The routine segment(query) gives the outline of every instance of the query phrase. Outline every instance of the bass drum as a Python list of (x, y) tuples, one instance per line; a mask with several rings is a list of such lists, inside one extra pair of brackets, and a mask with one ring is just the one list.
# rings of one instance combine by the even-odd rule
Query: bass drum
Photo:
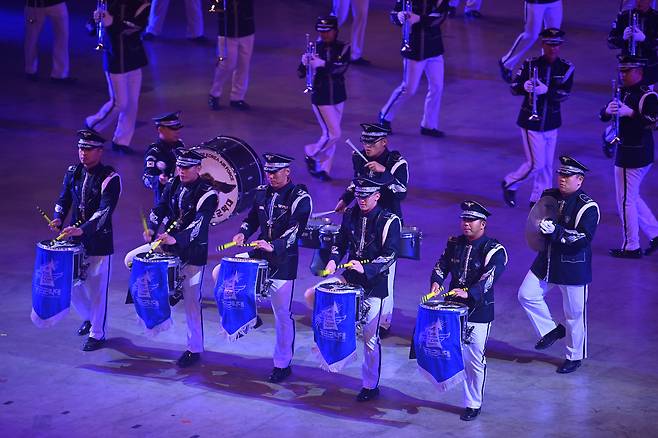
[(211, 140), (200, 144), (192, 149), (204, 156), (201, 166), (201, 176), (212, 184), (219, 195), (219, 202), (218, 207), (211, 221), (211, 225), (216, 225), (226, 220), (233, 215), (241, 212), (251, 207), (255, 194), (255, 189), (264, 183), (262, 164), (258, 156), (246, 142), (237, 138), (228, 136), (219, 136)]

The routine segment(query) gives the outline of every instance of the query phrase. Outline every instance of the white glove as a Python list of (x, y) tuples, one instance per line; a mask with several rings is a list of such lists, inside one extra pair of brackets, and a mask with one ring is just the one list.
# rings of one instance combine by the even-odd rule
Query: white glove
[(306, 67), (308, 66), (308, 58), (309, 58), (307, 54), (302, 54), (300, 63)]
[(624, 103), (621, 103), (621, 105), (618, 110), (620, 116), (623, 117), (632, 117), (634, 111)]
[(618, 109), (618, 104), (616, 100), (611, 100), (613, 101), (609, 102), (605, 109), (605, 113), (609, 115), (615, 115)]
[(638, 42), (642, 42), (645, 41), (646, 37), (644, 33), (638, 28), (637, 27), (633, 33), (633, 36), (634, 40)]
[(541, 233), (545, 235), (549, 235), (553, 233), (556, 229), (555, 225), (553, 221), (548, 219), (543, 219), (539, 224), (539, 228)]
[(104, 27), (110, 27), (113, 22), (113, 16), (108, 13), (110, 12), (105, 11), (95, 10), (93, 16), (94, 14), (94, 20), (97, 22), (102, 21)]
[(535, 93), (538, 95), (542, 95), (547, 93), (548, 91), (548, 86), (539, 80), (538, 81), (538, 82), (535, 89)]
[(397, 12), (397, 18), (400, 23), (404, 23), (406, 20), (407, 19), (406, 14), (404, 11), (399, 11), (401, 12)]
[(631, 27), (627, 27), (624, 29), (623, 36), (623, 40), (629, 40), (633, 32), (632, 31)]
[(528, 79), (530, 80), (525, 81), (524, 84), (524, 89), (527, 93), (531, 93), (533, 88), (532, 81), (532, 80)]
[(322, 67), (324, 67), (326, 63), (325, 60), (322, 59), (316, 56), (315, 56), (311, 58), (310, 63), (311, 67), (315, 68), (316, 69)]

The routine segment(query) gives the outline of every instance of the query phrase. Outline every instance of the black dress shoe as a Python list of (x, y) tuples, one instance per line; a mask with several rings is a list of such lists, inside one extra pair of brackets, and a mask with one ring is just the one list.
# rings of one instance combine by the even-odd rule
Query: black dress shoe
[(315, 172), (316, 166), (316, 160), (309, 156), (305, 156), (305, 161), (308, 171), (311, 173)]
[(208, 105), (211, 110), (216, 111), (220, 109), (219, 98), (211, 95), (208, 96), (208, 102), (207, 100)]
[(385, 119), (384, 118), (382, 114), (380, 113), (378, 117), (379, 121), (379, 124), (384, 128), (390, 130), (389, 135), (393, 134), (392, 133), (392, 127), (391, 122)]
[(68, 76), (70, 77), (59, 78), (51, 77), (50, 79), (51, 83), (59, 85), (72, 85), (77, 83), (77, 78), (72, 77)]
[(498, 62), (502, 79), (507, 83), (512, 83), (513, 81), (513, 71), (505, 67), (503, 62), (500, 59)]
[(268, 378), (268, 381), (274, 383), (278, 383), (284, 380), (291, 375), (291, 367), (289, 366), (285, 368), (280, 368), (274, 367), (272, 372)]
[(94, 351), (102, 348), (104, 344), (105, 340), (103, 339), (99, 340), (91, 337), (89, 337), (84, 344), (82, 348), (83, 351)]
[(566, 374), (571, 373), (577, 370), (581, 365), (582, 360), (577, 360), (573, 361), (566, 359), (564, 363), (559, 367), (557, 368), (556, 372), (562, 374)]
[(371, 62), (367, 60), (362, 57), (356, 59), (354, 59), (350, 61), (350, 64), (358, 66), (370, 66), (371, 64)]
[(389, 328), (379, 327), (379, 336), (381, 340), (390, 336), (390, 326)]
[(362, 388), (358, 395), (357, 394), (356, 400), (360, 402), (365, 402), (369, 401), (378, 397), (380, 392), (378, 387), (377, 387), (373, 389)]
[(129, 146), (118, 144), (114, 142), (112, 142), (112, 150), (121, 154), (130, 155), (134, 154), (134, 151)]
[(256, 323), (254, 329), (258, 328), (263, 325), (263, 322), (260, 316), (258, 315), (257, 314)]
[(502, 181), (501, 182), (501, 186), (503, 193), (503, 198), (505, 203), (510, 207), (515, 207), (516, 205), (516, 191), (508, 189), (504, 180)]
[(536, 344), (535, 349), (539, 350), (543, 350), (548, 348), (556, 341), (565, 337), (566, 333), (565, 327), (561, 324), (558, 324), (556, 328), (552, 330), (542, 337)]
[(170, 306), (170, 307), (174, 307), (177, 304), (182, 300), (184, 299), (183, 293), (180, 291), (176, 291), (173, 295), (169, 295), (168, 299)]
[(639, 248), (635, 250), (612, 249), (608, 250), (611, 256), (616, 258), (639, 259), (642, 257), (642, 250)]
[(655, 237), (649, 241), (649, 247), (644, 251), (644, 255), (649, 255), (658, 250), (658, 237)]
[(182, 368), (186, 368), (192, 366), (200, 360), (200, 353), (193, 353), (187, 350), (178, 358), (177, 363), (178, 367)]
[(466, 421), (472, 421), (476, 419), (476, 418), (480, 413), (481, 409), (479, 408), (466, 408), (464, 412), (460, 417), (461, 420)]
[(248, 110), (251, 108), (249, 104), (247, 104), (244, 100), (240, 100), (236, 101), (231, 100), (230, 103), (230, 107), (238, 109), (244, 111)]
[(444, 132), (437, 129), (433, 129), (422, 127), (420, 129), (420, 134), (422, 135), (429, 136), (437, 138), (441, 138), (445, 137), (445, 136)]
[(315, 173), (317, 174), (313, 176), (315, 176), (323, 182), (329, 182), (333, 180), (331, 176), (325, 171), (320, 171)]
[(480, 12), (476, 10), (471, 10), (473, 11), (466, 11), (464, 14), (465, 17), (476, 18), (474, 19), (479, 19), (483, 17), (481, 13)]
[(91, 328), (91, 324), (90, 321), (84, 321), (79, 328), (77, 332), (78, 337), (79, 336), (84, 336), (89, 334)]

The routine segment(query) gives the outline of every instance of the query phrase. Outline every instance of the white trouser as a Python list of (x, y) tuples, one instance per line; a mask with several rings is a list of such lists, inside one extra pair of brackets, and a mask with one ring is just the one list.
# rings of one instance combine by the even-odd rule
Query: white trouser
[(86, 278), (81, 284), (77, 285), (72, 288), (71, 300), (74, 307), (83, 320), (91, 322), (90, 337), (99, 340), (105, 339), (106, 335), (107, 303), (111, 265), (111, 256), (89, 256), (84, 258), (84, 263), (88, 263), (86, 274)]
[(142, 78), (142, 72), (140, 68), (129, 72), (117, 74), (105, 72), (106, 78), (108, 85), (109, 99), (96, 114), (87, 117), (85, 122), (88, 127), (97, 131), (102, 131), (109, 127), (118, 119), (112, 141), (117, 144), (122, 145), (129, 146), (134, 133), (138, 109)]
[[(193, 353), (199, 353), (204, 351), (203, 319), (201, 303), (202, 295), (202, 285), (205, 266), (198, 266), (186, 264), (181, 268), (181, 275), (185, 277), (182, 283), (183, 300), (186, 317), (187, 327), (187, 349)], [(140, 253), (148, 252), (150, 248), (150, 244), (144, 244), (134, 249), (127, 253), (124, 259), (124, 263), (127, 267), (131, 266), (134, 257)]]
[(369, 4), (369, 0), (333, 0), (333, 14), (337, 17), (339, 29), (346, 22), (351, 3), (351, 8), (353, 20), (352, 24), (351, 45), (351, 59), (355, 60), (361, 57), (363, 51), (365, 34), (367, 23)]
[(394, 303), (394, 284), (397, 261), (389, 267), (389, 273), (387, 278), (388, 284), (388, 296), (383, 299), (382, 308), (382, 315), (380, 325), (382, 328), (389, 329), (391, 325)]
[(404, 72), (403, 82), (393, 92), (388, 101), (380, 111), (383, 118), (388, 121), (392, 121), (402, 105), (416, 93), (423, 71), (428, 81), (428, 91), (425, 100), (423, 118), (421, 122), (422, 127), (430, 129), (438, 129), (438, 123), (444, 78), (444, 59), (442, 55), (430, 58), (420, 61), (416, 61), (403, 58)]
[(530, 178), (534, 179), (532, 192), (530, 198), (530, 202), (537, 202), (544, 190), (552, 187), (553, 173), (553, 163), (558, 133), (557, 129), (546, 131), (534, 131), (521, 128), (521, 132), (523, 141), (523, 145), (526, 161), (519, 166), (516, 170), (506, 175), (504, 179), (507, 189), (512, 190), (517, 190), (520, 184)]
[(640, 228), (650, 240), (658, 236), (658, 222), (650, 209), (640, 195), (640, 188), (643, 180), (651, 168), (651, 165), (639, 168), (624, 168), (615, 166), (614, 170), (616, 194), (618, 212), (622, 222), (622, 250), (635, 250), (640, 248), (639, 233)]
[(316, 143), (308, 144), (304, 147), (305, 155), (312, 158), (316, 161), (316, 166), (315, 171), (321, 171), (330, 172), (332, 165), (337, 142), (341, 139), (341, 123), (343, 112), (344, 102), (334, 105), (311, 105), (322, 130), (321, 136)]
[(546, 293), (555, 286), (559, 287), (562, 293), (563, 311), (565, 316), (566, 338), (567, 351), (566, 358), (570, 360), (580, 360), (587, 357), (587, 330), (586, 307), (588, 292), (588, 285), (562, 285), (549, 283), (540, 279), (529, 270), (518, 292), (518, 300), (526, 312), (538, 336), (542, 337), (558, 326), (553, 320), (545, 299)]
[(278, 280), (274, 279), (269, 289), (270, 299), (275, 321), (276, 341), (273, 356), (274, 367), (283, 368), (290, 366), (294, 352), (295, 330), (295, 322), (292, 316), (292, 303), (294, 287), (294, 280)]
[(501, 59), (506, 68), (511, 69), (522, 59), (526, 51), (531, 48), (537, 39), (543, 23), (545, 28), (560, 28), (562, 21), (563, 9), (562, 0), (560, 0), (546, 4), (537, 4), (524, 2), (525, 6), (524, 15), (524, 32), (519, 35), (510, 49)]
[(486, 375), (486, 364), (485, 349), (491, 326), (491, 323), (482, 323), (468, 322), (467, 326), (472, 329), (470, 339), (470, 343), (463, 345), (463, 354), (465, 373), (465, 379), (463, 383), (464, 397), (464, 403), (465, 407), (476, 409), (480, 408), (482, 404)]
[[(475, 11), (479, 11), (481, 8), (482, 4), (482, 0), (466, 0), (465, 9), (464, 7), (464, 12)], [(461, 0), (450, 0), (449, 4), (452, 8), (453, 7), (457, 8), (461, 2)]]
[(244, 100), (248, 88), (250, 64), (252, 55), (255, 35), (253, 34), (248, 36), (235, 38), (227, 38), (226, 45), (227, 53), (224, 54), (224, 43), (225, 37), (218, 36), (218, 53), (222, 53), (226, 58), (222, 61), (216, 63), (213, 81), (209, 94), (215, 97), (221, 97), (223, 86), (228, 78), (232, 77), (230, 100), (235, 101)]
[(56, 78), (65, 78), (69, 76), (69, 19), (68, 10), (65, 2), (51, 6), (35, 8), (31, 7), (25, 7), (25, 40), (24, 44), (25, 60), (25, 72), (29, 74), (33, 74), (37, 73), (38, 67), (38, 44), (39, 36), (47, 18), (51, 19), (53, 30), (53, 57), (51, 77)]
[[(186, 37), (191, 38), (202, 36), (204, 32), (201, 0), (184, 0), (185, 4), (186, 24)], [(151, 6), (149, 21), (146, 32), (156, 35), (161, 35), (170, 0), (153, 0)]]

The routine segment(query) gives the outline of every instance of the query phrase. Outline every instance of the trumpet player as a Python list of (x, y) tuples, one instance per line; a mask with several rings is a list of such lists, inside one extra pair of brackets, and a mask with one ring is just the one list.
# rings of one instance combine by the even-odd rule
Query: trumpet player
[[(425, 73), (428, 81), (428, 91), (425, 99), (424, 112), (420, 125), (420, 134), (439, 138), (444, 136), (443, 132), (438, 129), (439, 116), (444, 78), (444, 49), (440, 27), (447, 17), (449, 5), (448, 0), (430, 2), (425, 0), (397, 0), (393, 9), (390, 13), (391, 20), (394, 24), (402, 27), (404, 36), (401, 52), (403, 59), (403, 79), (401, 84), (395, 89), (386, 103), (381, 109), (379, 115), (380, 124), (386, 128), (391, 130), (391, 123), (399, 109), (416, 93), (422, 74)], [(411, 10), (407, 10), (407, 3)], [(406, 30), (410, 28), (408, 36)]]
[(622, 242), (621, 247), (610, 250), (610, 255), (619, 258), (642, 258), (639, 236), (639, 229), (643, 231), (650, 240), (648, 249), (643, 252), (647, 256), (658, 249), (658, 222), (651, 210), (640, 195), (641, 183), (648, 173), (654, 160), (654, 148), (653, 129), (658, 119), (658, 95), (647, 86), (642, 84), (644, 60), (627, 56), (620, 56), (619, 71), (621, 86), (619, 93), (619, 102), (615, 99), (611, 101), (601, 110), (600, 117), (602, 121), (608, 122), (615, 116), (619, 117), (619, 131), (617, 135), (620, 140), (616, 148), (614, 170), (617, 206), (622, 225)]
[(209, 94), (208, 101), (209, 108), (214, 111), (220, 110), (220, 98), (226, 81), (231, 77), (230, 107), (240, 110), (245, 111), (250, 109), (250, 105), (244, 101), (248, 89), (250, 65), (252, 56), (255, 36), (254, 5), (252, 0), (221, 0), (217, 2), (220, 6), (217, 11), (218, 21), (218, 55), (213, 80)]
[(644, 83), (651, 84), (658, 82), (658, 56), (657, 52), (658, 40), (658, 12), (652, 8), (650, 0), (636, 0), (633, 8), (620, 12), (612, 25), (608, 38), (608, 46), (612, 49), (621, 49), (621, 54), (640, 57), (647, 60), (644, 70)]
[(107, 0), (106, 7), (101, 7), (101, 0), (94, 14), (94, 19), (100, 28), (99, 48), (103, 49), (105, 77), (108, 85), (109, 99), (98, 112), (87, 117), (85, 121), (86, 127), (98, 131), (103, 131), (116, 122), (116, 126), (112, 140), (113, 151), (128, 154), (134, 153), (129, 146), (134, 134), (142, 79), (142, 69), (148, 62), (140, 35), (148, 21), (150, 3), (146, 0)]
[(302, 56), (298, 71), (299, 77), (307, 79), (307, 88), (311, 93), (311, 104), (321, 129), (321, 135), (316, 143), (307, 144), (304, 148), (308, 171), (314, 177), (324, 181), (331, 181), (330, 173), (336, 146), (341, 136), (341, 125), (344, 103), (347, 98), (344, 75), (349, 66), (351, 49), (349, 44), (337, 40), (338, 32), (338, 22), (336, 17), (331, 16), (321, 17), (317, 19), (315, 28), (319, 35), (318, 42), (307, 42), (307, 51)]
[(543, 191), (551, 187), (553, 163), (558, 133), (558, 129), (561, 125), (561, 103), (569, 97), (573, 82), (574, 66), (568, 61), (559, 57), (560, 48), (564, 40), (564, 32), (555, 28), (549, 28), (539, 33), (542, 40), (542, 56), (530, 58), (525, 61), (511, 86), (512, 94), (525, 96), (516, 123), (521, 129), (525, 160), (516, 170), (507, 174), (501, 183), (505, 203), (511, 207), (516, 207), (516, 191), (523, 182), (530, 180), (534, 183), (530, 198), (530, 206), (532, 207)]

